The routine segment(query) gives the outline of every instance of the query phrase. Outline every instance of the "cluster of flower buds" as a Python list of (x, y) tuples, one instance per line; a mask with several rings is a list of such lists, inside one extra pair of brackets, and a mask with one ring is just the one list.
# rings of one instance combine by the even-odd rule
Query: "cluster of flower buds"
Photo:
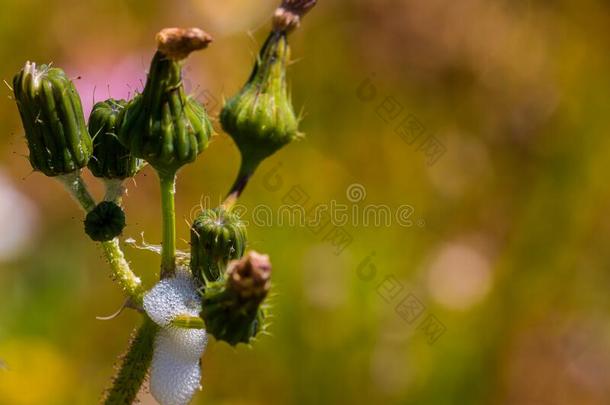
[(206, 286), (203, 293), (201, 316), (205, 322), (207, 332), (219, 340), (225, 341), (231, 345), (236, 345), (240, 343), (248, 343), (264, 328), (265, 312), (264, 307), (261, 305), (269, 292), (271, 284), (271, 264), (267, 255), (263, 255), (252, 251), (241, 259), (230, 263), (226, 275), (226, 279), (222, 279)]
[(246, 229), (243, 222), (231, 209), (221, 205), (217, 208), (204, 210), (195, 220), (191, 228), (191, 272), (199, 287), (202, 295), (202, 306), (201, 317), (204, 321), (207, 332), (217, 339), (234, 346), (240, 343), (249, 343), (264, 327), (264, 310), (262, 304), (270, 288), (271, 266), (268, 256), (250, 252), (242, 259), (247, 241)]
[[(124, 102), (112, 100), (96, 104), (89, 121), (89, 128), (85, 122), (80, 98), (73, 84), (61, 69), (43, 65), (38, 69), (34, 63), (27, 62), (24, 67), (13, 79), (15, 99), (21, 116), (30, 153), (29, 160), (34, 170), (40, 171), (49, 177), (71, 178), (70, 183), (77, 184), (72, 177), (87, 165), (95, 176), (106, 179), (122, 179), (134, 176), (142, 165), (116, 139), (117, 118)], [(94, 241), (107, 241), (119, 235), (125, 226), (125, 216), (122, 208), (113, 202), (104, 202), (99, 205), (90, 207), (85, 223), (85, 231)]]
[(221, 206), (214, 209), (203, 210), (194, 221), (191, 227), (191, 269), (193, 276), (198, 282), (200, 286), (204, 286), (221, 278), (224, 274), (230, 260), (242, 258), (245, 250), (247, 239), (247, 232), (244, 224), (237, 215), (227, 208)]
[[(272, 29), (261, 49), (250, 76), (243, 88), (223, 106), (220, 116), (222, 127), (233, 139), (242, 156), (240, 172), (227, 200), (218, 208), (204, 210), (191, 224), (190, 273), (176, 260), (175, 209), (174, 205), (175, 177), (181, 167), (194, 161), (207, 146), (213, 134), (212, 124), (204, 107), (185, 92), (182, 77), (182, 62), (192, 52), (206, 48), (213, 39), (198, 28), (169, 28), (157, 33), (157, 50), (152, 59), (143, 92), (128, 101), (109, 99), (95, 104), (86, 126), (79, 95), (73, 84), (61, 69), (28, 62), (13, 80), (15, 98), (24, 126), (32, 167), (48, 176), (59, 176), (86, 211), (85, 231), (94, 241), (113, 242), (104, 244), (111, 265), (122, 267), (116, 271), (128, 286), (139, 280), (130, 270), (116, 239), (125, 226), (125, 215), (120, 205), (124, 180), (135, 176), (147, 162), (158, 172), (161, 185), (163, 224), (163, 242), (161, 252), (161, 280), (146, 294), (137, 288), (125, 289), (143, 308), (150, 320), (160, 328), (155, 340), (150, 377), (151, 394), (163, 405), (187, 405), (200, 385), (201, 371), (200, 360), (207, 343), (207, 333), (234, 346), (240, 343), (250, 343), (265, 327), (265, 300), (271, 287), (271, 265), (268, 256), (253, 252), (244, 255), (247, 242), (246, 226), (231, 207), (260, 163), (299, 136), (298, 121), (287, 88), (286, 71), (290, 58), (288, 34), (299, 25), (303, 16), (316, 4), (316, 0), (284, 0), (274, 14)], [(86, 166), (107, 185), (105, 200), (97, 204), (88, 192), (79, 172)]]

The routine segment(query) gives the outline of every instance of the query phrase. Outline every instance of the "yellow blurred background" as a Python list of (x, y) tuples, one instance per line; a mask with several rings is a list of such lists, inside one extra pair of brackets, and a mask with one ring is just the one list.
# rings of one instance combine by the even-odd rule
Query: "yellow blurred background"
[[(296, 197), (302, 205), (342, 204), (348, 207), (348, 223), (323, 229), (275, 223), (249, 226), (249, 247), (270, 254), (274, 265), (272, 336), (263, 336), (251, 349), (211, 341), (203, 358), (203, 391), (195, 396), (195, 404), (415, 404), (599, 405), (610, 403), (609, 243), (610, 99), (610, 9), (606, 1), (532, 0), (322, 0), (291, 38), (293, 60), (289, 73), (294, 103), (303, 113), (304, 141), (292, 144), (264, 163), (240, 201), (251, 215), (260, 204), (274, 211)], [(17, 110), (6, 87), (0, 101), (0, 389), (0, 405), (94, 404), (109, 383), (117, 357), (123, 352), (139, 315), (128, 311), (112, 321), (95, 320), (118, 309), (123, 301), (97, 246), (84, 235), (81, 213), (57, 182), (31, 171)], [(76, 83), (88, 114), (94, 100), (127, 97), (141, 88), (154, 47), (154, 33), (166, 26), (199, 26), (215, 36), (211, 48), (191, 56), (185, 67), (187, 89), (216, 116), (224, 98), (233, 95), (247, 78), (254, 57), (268, 29), (276, 0), (173, 1), (135, 0), (0, 0), (0, 77), (9, 82), (27, 60), (61, 66)], [(238, 168), (239, 156), (231, 140), (221, 132), (198, 160), (181, 171), (177, 186), (178, 236), (188, 239), (188, 219), (202, 200), (213, 205), (225, 194)], [(125, 201), (128, 225), (123, 236), (160, 243), (160, 211), (156, 175), (147, 167), (131, 185)], [(158, 277), (158, 255), (126, 246), (131, 265), (150, 287)], [(363, 223), (362, 214), (367, 206), (387, 207), (393, 215), (391, 223)], [(97, 196), (103, 192), (98, 182), (86, 174)], [(145, 394), (144, 404), (155, 403)]]

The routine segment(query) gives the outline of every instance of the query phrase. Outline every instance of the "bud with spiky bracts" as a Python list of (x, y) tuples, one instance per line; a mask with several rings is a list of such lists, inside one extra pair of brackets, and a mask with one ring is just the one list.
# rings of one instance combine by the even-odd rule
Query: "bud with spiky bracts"
[(194, 278), (202, 285), (219, 280), (224, 273), (230, 260), (241, 258), (244, 254), (247, 238), (246, 227), (237, 214), (222, 206), (221, 206), (213, 209), (206, 209), (196, 218), (191, 227), (191, 270)]
[(120, 140), (136, 157), (144, 159), (158, 171), (170, 175), (174, 174), (180, 167), (195, 160), (198, 155), (206, 148), (213, 131), (211, 123), (203, 106), (190, 97), (186, 96), (182, 80), (182, 61), (190, 52), (204, 48), (211, 42), (211, 36), (198, 29), (186, 29), (170, 28), (162, 31), (157, 35), (158, 49), (152, 60), (144, 90), (130, 102), (124, 110), (119, 135)]
[(70, 174), (84, 167), (89, 160), (92, 152), (92, 142), (86, 126), (80, 98), (73, 84), (61, 69), (42, 64), (38, 69), (35, 63), (27, 62), (24, 67), (13, 79), (13, 89), (17, 105), (21, 116), (30, 153), (29, 159), (33, 169), (43, 172), (46, 176), (56, 176)]
[(204, 319), (207, 332), (213, 335), (216, 339), (224, 341), (234, 346), (240, 343), (249, 343), (264, 327), (265, 313), (262, 307), (262, 303), (268, 294), (271, 284), (271, 264), (268, 256), (254, 252), (250, 252), (241, 260), (230, 262), (226, 275), (226, 280), (212, 283), (203, 290), (201, 317)]
[[(289, 47), (285, 33), (273, 32), (267, 39), (261, 50), (250, 77), (243, 89), (226, 103), (221, 112), (220, 119), (223, 128), (233, 139), (241, 152), (242, 164), (238, 180), (253, 173), (260, 162), (299, 136), (298, 121), (288, 93), (286, 81), (286, 66), (289, 60)], [(234, 188), (240, 186), (236, 184)]]
[(249, 79), (239, 93), (227, 101), (220, 114), (220, 119), (223, 129), (232, 137), (240, 151), (242, 159), (240, 170), (227, 198), (227, 203), (232, 204), (243, 191), (258, 165), (265, 159), (299, 136), (298, 125), (299, 120), (294, 111), (287, 88), (286, 77), (286, 69), (290, 56), (290, 50), (287, 38), (288, 34), (299, 25), (303, 16), (316, 5), (317, 0), (284, 0), (276, 10), (273, 19), (273, 28), (260, 51)]
[(127, 104), (126, 100), (119, 100), (109, 99), (95, 104), (89, 118), (88, 127), (93, 140), (93, 155), (88, 164), (88, 166), (94, 176), (106, 179), (124, 179), (135, 176), (140, 169), (142, 168), (144, 161), (133, 156), (128, 149), (123, 146), (119, 141), (117, 135), (117, 131), (120, 124), (119, 117), (121, 117), (121, 113)]

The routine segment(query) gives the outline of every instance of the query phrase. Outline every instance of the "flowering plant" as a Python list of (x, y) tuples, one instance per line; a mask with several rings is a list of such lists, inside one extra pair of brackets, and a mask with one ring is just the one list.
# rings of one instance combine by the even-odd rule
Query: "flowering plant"
[[(61, 181), (85, 212), (84, 228), (87, 235), (100, 244), (110, 265), (113, 278), (127, 295), (125, 306), (143, 314), (143, 323), (136, 331), (112, 385), (105, 394), (103, 402), (108, 405), (132, 404), (148, 374), (151, 393), (163, 405), (187, 405), (200, 385), (201, 375), (200, 359), (206, 346), (208, 334), (231, 345), (248, 344), (264, 329), (267, 309), (264, 303), (270, 288), (271, 266), (268, 256), (251, 251), (246, 254), (247, 238), (246, 228), (233, 208), (260, 162), (299, 136), (298, 122), (287, 91), (286, 70), (289, 59), (288, 34), (298, 26), (303, 15), (315, 5), (316, 0), (284, 0), (273, 16), (272, 29), (259, 54), (250, 77), (242, 89), (226, 103), (220, 115), (221, 126), (234, 140), (242, 156), (241, 169), (225, 200), (219, 207), (203, 210), (191, 224), (191, 248), (189, 253), (177, 252), (174, 199), (176, 175), (183, 166), (192, 162), (206, 149), (214, 131), (206, 110), (199, 102), (186, 94), (182, 79), (182, 62), (193, 52), (206, 48), (213, 41), (210, 35), (197, 28), (167, 28), (156, 34), (157, 50), (153, 57), (143, 91), (129, 100), (109, 99), (95, 104), (87, 124), (83, 114), (80, 97), (74, 85), (60, 68), (28, 62), (13, 79), (13, 91), (24, 128), (33, 169)], [(126, 191), (125, 180), (134, 177), (146, 163), (158, 173), (161, 193), (163, 239), (161, 249), (160, 281), (148, 290), (125, 259), (118, 240), (126, 224), (122, 201)], [(80, 173), (85, 167), (105, 183), (106, 191), (103, 201), (96, 203)]]

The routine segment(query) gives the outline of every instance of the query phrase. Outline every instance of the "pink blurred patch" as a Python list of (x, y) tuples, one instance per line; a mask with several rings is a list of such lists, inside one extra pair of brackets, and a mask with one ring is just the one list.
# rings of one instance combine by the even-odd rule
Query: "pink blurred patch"
[(68, 74), (74, 74), (73, 78), (75, 85), (81, 96), (85, 117), (88, 117), (95, 102), (101, 101), (109, 98), (122, 99), (128, 99), (136, 92), (141, 92), (145, 83), (150, 55), (138, 54), (133, 54), (118, 60), (109, 59), (107, 63), (94, 62), (88, 61), (81, 63), (76, 63), (67, 69)]

